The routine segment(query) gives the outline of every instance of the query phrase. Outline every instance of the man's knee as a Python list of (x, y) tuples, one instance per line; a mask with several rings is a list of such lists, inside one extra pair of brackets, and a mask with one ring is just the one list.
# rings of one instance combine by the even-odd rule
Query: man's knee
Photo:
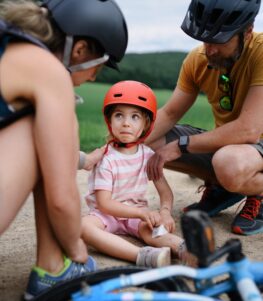
[(243, 154), (238, 152), (237, 146), (231, 145), (230, 146), (226, 146), (218, 150), (214, 155), (212, 160), (212, 164), (217, 178), (219, 182), (223, 187), (229, 191), (235, 192), (239, 190), (243, 183), (245, 168)]

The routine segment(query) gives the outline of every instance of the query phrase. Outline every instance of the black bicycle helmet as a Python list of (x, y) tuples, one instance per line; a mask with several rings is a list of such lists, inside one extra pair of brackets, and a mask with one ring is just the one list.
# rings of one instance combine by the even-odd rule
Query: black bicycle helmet
[(93, 38), (99, 42), (109, 56), (108, 64), (112, 67), (117, 68), (117, 63), (120, 62), (124, 55), (127, 47), (128, 39), (128, 35), (126, 23), (123, 15), (120, 9), (114, 0), (44, 0), (42, 5), (46, 6), (51, 13), (53, 18), (62, 31), (68, 36), (80, 36)]
[(192, 0), (189, 7), (181, 27), (184, 32), (193, 38), (208, 43), (213, 43), (218, 44), (225, 43), (231, 39), (234, 35), (243, 31), (248, 25), (253, 24), (255, 18), (259, 10), (261, 0)]

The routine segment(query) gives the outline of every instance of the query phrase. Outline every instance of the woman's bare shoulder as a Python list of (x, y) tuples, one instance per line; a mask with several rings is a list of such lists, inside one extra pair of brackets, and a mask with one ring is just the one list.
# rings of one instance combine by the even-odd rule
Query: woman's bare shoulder
[(28, 43), (16, 43), (8, 46), (8, 47), (0, 61), (0, 82), (1, 92), (6, 96), (7, 100), (13, 99), (20, 95), (26, 97), (33, 93), (37, 89), (41, 89), (41, 86), (51, 86), (57, 82), (62, 81), (71, 85), (71, 82), (69, 74), (65, 68), (55, 55), (47, 50), (35, 45)]

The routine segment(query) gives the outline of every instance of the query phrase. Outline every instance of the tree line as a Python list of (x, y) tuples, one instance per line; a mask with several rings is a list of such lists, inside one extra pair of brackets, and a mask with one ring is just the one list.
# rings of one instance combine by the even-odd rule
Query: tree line
[(127, 53), (123, 59), (119, 64), (120, 72), (115, 71), (110, 68), (103, 68), (102, 72), (97, 76), (97, 82), (108, 83), (112, 84), (119, 81), (128, 79), (137, 80), (143, 82), (148, 85), (152, 88), (159, 89), (174, 89), (177, 81), (182, 63), (187, 54), (188, 53), (182, 52), (156, 52), (154, 53), (144, 53), (140, 54), (136, 53)]

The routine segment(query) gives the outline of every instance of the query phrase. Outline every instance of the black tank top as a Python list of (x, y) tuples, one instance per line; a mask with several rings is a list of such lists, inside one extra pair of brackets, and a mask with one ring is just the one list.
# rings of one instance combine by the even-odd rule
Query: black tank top
[[(30, 35), (23, 32), (18, 28), (11, 25), (0, 19), (0, 58), (5, 50), (7, 44), (11, 41), (13, 42), (18, 41), (27, 41), (31, 43), (35, 44), (47, 50), (49, 49), (41, 42), (37, 39)], [(34, 113), (34, 108), (31, 104), (21, 109), (16, 111), (11, 105), (6, 102), (2, 96), (0, 90), (0, 129), (6, 126), (27, 115)]]

